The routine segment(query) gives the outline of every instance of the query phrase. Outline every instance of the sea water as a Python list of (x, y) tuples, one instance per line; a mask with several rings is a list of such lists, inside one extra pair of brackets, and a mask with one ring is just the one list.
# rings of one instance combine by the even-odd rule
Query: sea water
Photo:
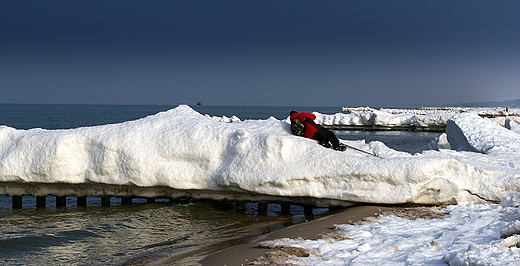
[[(234, 202), (192, 201), (187, 200), (177, 201), (160, 200), (151, 204), (135, 198), (132, 205), (122, 205), (120, 199), (112, 198), (110, 207), (102, 206), (99, 198), (88, 198), (87, 207), (78, 207), (73, 197), (68, 197), (66, 207), (56, 208), (54, 197), (47, 197), (47, 208), (36, 208), (35, 197), (23, 196), (22, 209), (11, 209), (11, 197), (0, 196), (0, 265), (139, 265), (152, 261), (162, 260), (175, 265), (191, 265), (203, 256), (234, 245), (245, 243), (253, 237), (324, 214), (329, 210), (315, 207), (310, 214), (301, 206), (292, 205), (289, 214), (282, 213), (280, 204), (270, 204), (266, 212), (260, 212), (257, 203), (238, 204)], [(176, 106), (90, 105), (38, 105), (0, 104), (0, 124), (20, 129), (40, 128), (49, 129), (63, 129), (123, 122), (140, 118), (173, 108)], [(415, 153), (427, 149), (428, 143), (440, 133), (418, 132), (387, 132), (335, 131), (339, 138), (350, 140), (364, 139), (368, 141), (377, 140), (394, 149)], [(291, 110), (332, 114), (340, 112), (341, 108), (320, 107), (271, 107), (203, 106), (193, 108), (200, 113), (212, 116), (236, 116), (242, 119), (266, 119), (272, 116), (278, 119), (285, 119)]]

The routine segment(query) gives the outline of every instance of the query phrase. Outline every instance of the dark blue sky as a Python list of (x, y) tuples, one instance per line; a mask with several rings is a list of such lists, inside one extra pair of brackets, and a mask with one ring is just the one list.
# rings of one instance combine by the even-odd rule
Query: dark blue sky
[(0, 103), (140, 104), (193, 104), (198, 101), (211, 105), (351, 106), (427, 106), (482, 101), (502, 101), (520, 98), (520, 1), (423, 1), (419, 0), (341, 1), (209, 1), (201, 0), (179, 1), (113, 1), (109, 0), (37, 1), (3, 1), (0, 11)]

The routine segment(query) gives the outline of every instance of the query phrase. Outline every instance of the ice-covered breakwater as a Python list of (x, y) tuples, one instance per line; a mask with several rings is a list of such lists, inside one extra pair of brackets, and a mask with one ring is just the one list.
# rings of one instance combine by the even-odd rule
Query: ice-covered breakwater
[(503, 125), (510, 120), (520, 123), (520, 109), (516, 108), (507, 111), (503, 108), (463, 108), (447, 107), (431, 108), (409, 109), (390, 109), (386, 108), (376, 109), (368, 107), (362, 107), (352, 108), (342, 107), (343, 113), (339, 113), (332, 115), (327, 115), (315, 113), (318, 116), (317, 121), (323, 125), (330, 128), (352, 130), (401, 130), (424, 131), (446, 131), (447, 121), (454, 115), (460, 113), (475, 113), (482, 117), (492, 118), (498, 123)]
[(490, 120), (469, 112), (453, 115), (449, 120), (446, 139), (454, 150), (433, 150), (414, 155), (390, 149), (380, 142), (344, 141), (348, 145), (377, 154), (381, 159), (352, 149), (342, 152), (325, 149), (312, 140), (290, 135), (288, 121), (274, 119), (237, 121), (233, 123), (222, 123), (198, 113), (186, 105), (137, 120), (117, 124), (62, 130), (47, 130), (41, 129), (19, 130), (4, 126), (0, 126), (0, 194), (8, 195), (21, 194), (39, 196), (71, 193), (96, 196), (106, 187), (105, 193), (117, 196), (168, 197), (188, 197), (224, 200), (293, 201), (321, 206), (349, 205), (359, 203), (397, 204), (410, 203), (426, 204), (455, 203), (462, 201), (495, 202), (509, 192), (518, 191), (520, 184), (519, 146), (520, 138), (518, 134)]
[(392, 114), (412, 114), (425, 115), (440, 112), (447, 112), (452, 114), (466, 112), (470, 112), (478, 114), (479, 116), (491, 118), (493, 117), (508, 116), (508, 115), (515, 116), (520, 116), (520, 111), (518, 108), (506, 109), (502, 107), (429, 107), (413, 108), (409, 109), (403, 108), (396, 109), (388, 108), (383, 108), (377, 109), (369, 107), (357, 107), (353, 108), (349, 107), (342, 107), (342, 112), (347, 113), (367, 113), (375, 111), (379, 111), (386, 112)]
[[(376, 109), (368, 107), (362, 107), (352, 108), (342, 107), (342, 113), (330, 114), (322, 114), (317, 112), (313, 112), (317, 117), (316, 122), (327, 128), (343, 130), (394, 130), (427, 131), (442, 132), (446, 130), (448, 120), (455, 115), (461, 113), (475, 113), (482, 117), (490, 118), (497, 123), (507, 127), (510, 122), (520, 123), (520, 108), (512, 108), (507, 111), (502, 108), (480, 108), (444, 107), (412, 109), (390, 109), (386, 108)], [(240, 118), (236, 116), (228, 117), (224, 116), (220, 117), (206, 115), (206, 117), (211, 118), (217, 121), (230, 123), (243, 122)]]

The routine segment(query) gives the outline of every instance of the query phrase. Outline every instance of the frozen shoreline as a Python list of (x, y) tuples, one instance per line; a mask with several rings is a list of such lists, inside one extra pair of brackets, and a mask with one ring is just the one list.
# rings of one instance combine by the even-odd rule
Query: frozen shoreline
[[(351, 149), (342, 153), (321, 147), (311, 140), (293, 136), (288, 132), (288, 121), (271, 118), (266, 120), (235, 120), (231, 123), (222, 123), (214, 118), (203, 115), (184, 105), (174, 109), (141, 119), (117, 124), (62, 130), (45, 130), (41, 129), (19, 130), (4, 126), (0, 126), (0, 179), (2, 183), (36, 188), (50, 186), (46, 193), (57, 193), (61, 188), (51, 186), (89, 186), (93, 184), (119, 189), (120, 194), (134, 186), (144, 190), (162, 188), (175, 191), (233, 195), (247, 194), (271, 197), (318, 199), (327, 201), (381, 204), (456, 204), (446, 208), (447, 218), (428, 221), (418, 220), (410, 221), (392, 217), (380, 217), (374, 224), (337, 226), (340, 234), (347, 242), (336, 241), (324, 243), (319, 240), (294, 239), (274, 240), (266, 245), (302, 248), (320, 256), (308, 256), (311, 261), (297, 260), (301, 264), (317, 264), (327, 261), (332, 265), (347, 261), (373, 261), (375, 265), (386, 261), (424, 264), (424, 257), (429, 256), (440, 265), (449, 262), (455, 265), (466, 261), (485, 260), (489, 254), (501, 264), (508, 265), (508, 258), (517, 258), (518, 233), (516, 196), (509, 194), (520, 191), (520, 139), (518, 122), (510, 120), (500, 121), (484, 118), (473, 112), (452, 113), (446, 121), (448, 131), (430, 144), (433, 149), (416, 154), (396, 151), (377, 141), (342, 141), (383, 158), (377, 158)], [(381, 122), (389, 125), (408, 124), (410, 115), (388, 114), (378, 116)], [(411, 228), (420, 233), (409, 236), (401, 234)], [(384, 238), (375, 237), (389, 231), (397, 232)], [(412, 242), (413, 236), (427, 236), (417, 243)], [(491, 225), (492, 230), (480, 225)], [(388, 244), (380, 239), (389, 239)], [(365, 117), (361, 113), (356, 119)], [(473, 203), (493, 203), (479, 205)]]
[(507, 195), (502, 204), (477, 204), (467, 203), (445, 207), (413, 208), (406, 210), (395, 208), (362, 206), (347, 209), (343, 212), (333, 215), (331, 219), (320, 219), (292, 227), (266, 236), (246, 245), (236, 247), (211, 255), (200, 261), (204, 265), (246, 265), (254, 260), (258, 262), (251, 265), (285, 265), (437, 265), (517, 265), (520, 258), (520, 225), (519, 219), (520, 193)]
[[(339, 221), (316, 225), (324, 229), (332, 226), (336, 229), (320, 238), (314, 236), (300, 237), (299, 232), (276, 235), (262, 242), (261, 246), (271, 247), (273, 250), (264, 250), (263, 259), (275, 264), (306, 265), (430, 265), (517, 265), (520, 258), (520, 226), (518, 220), (520, 201), (520, 193), (512, 193), (499, 200), (500, 204), (475, 204), (464, 201), (438, 210), (444, 217), (406, 219), (392, 215), (380, 216), (358, 224), (353, 224), (350, 218), (343, 218)], [(446, 147), (454, 150), (439, 150), (441, 156), (467, 156), (467, 160), (496, 160), (494, 166), (484, 166), (483, 161), (477, 162), (481, 167), (489, 169), (510, 168), (513, 173), (520, 173), (518, 165), (519, 153), (518, 126), (516, 122), (507, 121), (501, 125), (500, 121), (482, 118), (475, 113), (452, 115), (447, 121), (448, 131), (433, 143), (434, 148)], [(224, 251), (220, 254), (214, 254), (201, 262), (223, 262), (227, 265), (241, 265), (235, 256), (234, 261), (227, 263), (232, 251)], [(505, 182), (517, 183), (517, 176), (501, 180)], [(251, 261), (251, 249), (246, 249), (248, 256), (239, 257)], [(495, 186), (500, 179), (489, 180), (488, 185)], [(436, 151), (426, 151), (421, 156), (434, 155)], [(253, 254), (260, 260), (259, 249)]]
[[(520, 186), (519, 156), (520, 135), (514, 130), (518, 125), (511, 121), (511, 131), (493, 121), (468, 111), (450, 116), (448, 134), (434, 143), (437, 148), (448, 146), (455, 150), (433, 150), (414, 155), (390, 149), (380, 142), (344, 141), (347, 145), (378, 155), (380, 159), (352, 149), (340, 153), (317, 145), (315, 141), (290, 135), (287, 120), (268, 119), (221, 123), (198, 113), (187, 106), (179, 107), (138, 120), (115, 124), (64, 130), (45, 130), (41, 129), (19, 130), (4, 126), (0, 127), (0, 182), (27, 184), (38, 183), (63, 184), (99, 184), (133, 186), (145, 188), (166, 187), (181, 191), (197, 191), (233, 195), (260, 195), (269, 197), (318, 199), (329, 203), (320, 206), (346, 205), (341, 203), (402, 204), (408, 203), (427, 204), (455, 204), (462, 201), (483, 202), (497, 202), (508, 193), (517, 191)], [(387, 117), (387, 123), (408, 123), (407, 116)]]
[[(249, 243), (232, 247), (207, 256), (203, 258), (199, 261), (200, 265), (227, 265), (231, 266), (240, 265), (246, 265), (253, 262), (257, 258), (264, 255), (268, 252), (272, 250), (255, 247), (261, 241), (273, 240), (281, 238), (292, 238), (319, 239), (324, 235), (332, 232), (331, 227), (333, 224), (345, 222), (356, 222), (392, 209), (388, 207), (376, 206), (358, 206), (349, 208), (327, 216), (287, 227), (277, 231), (260, 236)], [(282, 263), (284, 261), (277, 261)]]

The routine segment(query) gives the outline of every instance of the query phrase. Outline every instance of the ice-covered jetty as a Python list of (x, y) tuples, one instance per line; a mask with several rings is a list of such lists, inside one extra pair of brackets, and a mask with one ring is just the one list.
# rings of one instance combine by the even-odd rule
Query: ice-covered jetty
[[(485, 202), (498, 202), (506, 193), (520, 190), (520, 135), (487, 118), (483, 118), (472, 112), (453, 114), (448, 120), (447, 139), (452, 150), (433, 150), (414, 155), (390, 149), (380, 142), (344, 141), (348, 145), (376, 154), (382, 158), (375, 157), (349, 148), (344, 153), (320, 147), (312, 140), (290, 135), (288, 120), (275, 119), (235, 121), (231, 123), (224, 123), (203, 115), (184, 105), (171, 110), (137, 120), (122, 123), (63, 130), (48, 130), (40, 129), (20, 130), (0, 125), (0, 195), (120, 196), (125, 197), (190, 197), (195, 198), (293, 202), (325, 206), (349, 205), (359, 203), (396, 204), (412, 203), (425, 204), (456, 203), (462, 201)], [(517, 126), (513, 120), (510, 125)]]
[(507, 111), (503, 108), (473, 108), (451, 107), (433, 108), (407, 109), (390, 109), (386, 108), (376, 109), (368, 107), (360, 107), (354, 108), (342, 107), (342, 113), (331, 115), (320, 114), (316, 113), (318, 122), (327, 127), (336, 129), (353, 130), (400, 130), (423, 131), (437, 131), (441, 132), (446, 130), (447, 122), (454, 114), (463, 113), (475, 113), (482, 117), (490, 118), (503, 126), (508, 121), (520, 122), (520, 110), (516, 108)]

